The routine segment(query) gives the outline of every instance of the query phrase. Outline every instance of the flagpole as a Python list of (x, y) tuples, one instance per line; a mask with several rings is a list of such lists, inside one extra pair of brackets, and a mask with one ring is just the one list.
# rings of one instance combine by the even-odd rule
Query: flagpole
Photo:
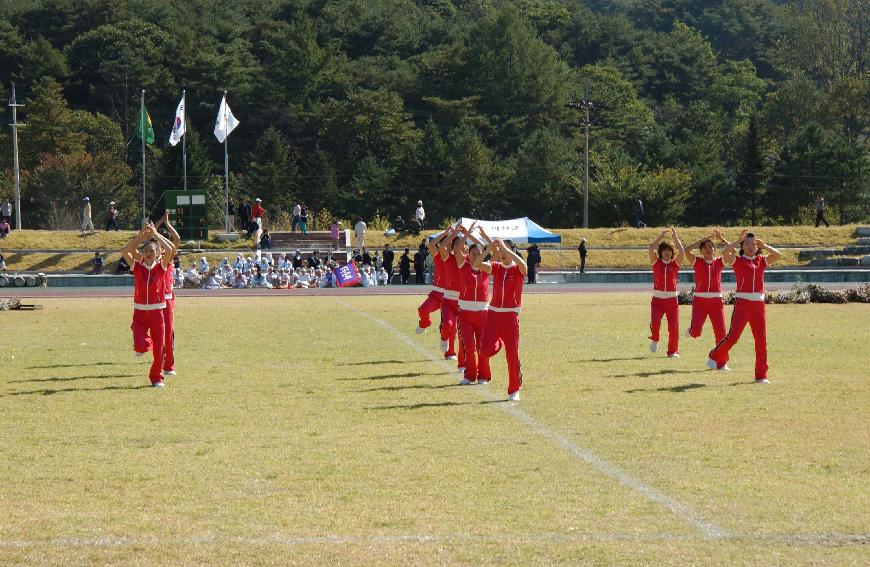
[[(228, 210), (229, 194), (228, 162), (228, 132), (224, 139), (225, 159), (225, 198), (223, 204), (223, 211), (225, 218), (225, 233), (229, 233), (230, 231)], [(227, 125), (227, 107), (226, 100), (227, 90), (224, 91), (223, 118), (223, 123)]]
[(142, 156), (142, 205), (143, 227), (146, 225), (146, 207), (145, 184), (145, 136), (144, 123), (145, 119), (144, 112), (144, 97), (145, 91), (144, 88), (141, 92), (140, 113), (140, 132)]
[(183, 188), (186, 192), (187, 188), (187, 167), (186, 144), (186, 91), (184, 89), (182, 102), (184, 111), (184, 127), (185, 133), (182, 137), (183, 147)]

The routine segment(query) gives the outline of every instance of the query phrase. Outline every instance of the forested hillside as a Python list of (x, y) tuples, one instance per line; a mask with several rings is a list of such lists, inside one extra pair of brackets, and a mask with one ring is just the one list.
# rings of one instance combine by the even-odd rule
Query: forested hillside
[[(668, 0), (521, 0), (351, 0), (27, 1), (0, 0), (0, 99), (7, 100), (14, 80), (23, 123), (19, 136), (25, 227), (57, 227), (86, 194), (99, 210), (111, 198), (118, 202), (127, 227), (138, 219), (140, 147), (134, 133), (142, 88), (157, 140), (147, 151), (147, 196), (152, 204), (164, 190), (181, 188), (181, 147), (167, 144), (177, 103), (186, 88), (189, 125), (187, 141), (189, 188), (207, 188), (215, 197), (215, 215), (223, 194), (223, 148), (211, 134), (223, 90), (240, 125), (229, 138), (231, 193), (262, 197), (273, 216), (298, 199), (338, 217), (409, 214), (422, 198), (433, 222), (463, 214), (484, 218), (528, 215), (548, 227), (578, 226), (582, 216), (583, 136), (581, 113), (567, 105), (582, 100), (587, 84), (592, 102), (590, 141), (590, 225), (613, 226), (630, 220), (634, 194), (645, 200), (648, 224), (800, 223), (809, 221), (815, 193), (826, 194), (831, 221), (866, 221), (870, 207), (870, 1)], [(0, 142), (0, 197), (12, 196), (11, 113), (7, 107)]]

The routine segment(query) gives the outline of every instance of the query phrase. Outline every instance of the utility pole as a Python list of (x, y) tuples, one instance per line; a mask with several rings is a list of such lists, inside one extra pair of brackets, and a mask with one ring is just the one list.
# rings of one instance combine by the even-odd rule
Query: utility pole
[(588, 228), (589, 212), (589, 139), (590, 117), (590, 109), (594, 106), (589, 97), (589, 87), (587, 82), (584, 89), (584, 97), (582, 101), (578, 102), (572, 102), (567, 105), (571, 108), (583, 111), (585, 116), (581, 124), (584, 128), (585, 141), (584, 160), (584, 197), (583, 220), (583, 228)]
[(14, 191), (14, 204), (15, 226), (16, 230), (21, 230), (22, 226), (21, 220), (20, 177), (20, 173), (18, 153), (17, 127), (21, 125), (17, 121), (17, 108), (25, 106), (22, 104), (17, 104), (15, 88), (15, 83), (12, 81), (12, 96), (11, 101), (8, 106), (12, 108), (13, 123), (11, 124), (13, 133), (13, 169)]

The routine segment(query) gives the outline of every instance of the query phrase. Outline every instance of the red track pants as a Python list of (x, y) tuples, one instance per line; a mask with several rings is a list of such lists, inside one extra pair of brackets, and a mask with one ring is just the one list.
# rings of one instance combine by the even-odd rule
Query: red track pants
[(447, 341), (449, 345), (445, 357), (457, 355), (455, 342), (457, 332), (459, 313), (458, 300), (450, 299), (442, 299), (441, 304), (441, 321), (440, 332), (442, 341)]
[(153, 355), (153, 361), (150, 368), (149, 377), (152, 384), (162, 380), (161, 367), (163, 360), (164, 336), (164, 315), (162, 309), (150, 310), (142, 310), (134, 309), (131, 328), (133, 333), (134, 349), (136, 353), (144, 353), (151, 351)]
[(660, 330), (662, 317), (667, 316), (668, 332), (668, 341), (667, 354), (670, 355), (678, 352), (679, 330), (679, 323), (678, 300), (676, 297), (668, 298), (653, 297), (651, 301), (651, 317), (650, 326), (651, 334), (648, 338), (652, 341), (659, 342), (660, 338)]
[(435, 291), (431, 291), (426, 299), (418, 308), (419, 324), (420, 328), (425, 329), (432, 325), (430, 314), (440, 309), (443, 295), (439, 292)]
[(492, 377), (488, 358), (480, 354), (484, 331), (488, 315), (488, 310), (474, 311), (460, 310), (459, 318), (461, 338), (465, 353), (465, 368), (464, 377), (470, 381), (489, 381)]
[(705, 298), (694, 296), (692, 304), (692, 314), (689, 332), (689, 335), (694, 338), (699, 338), (702, 333), (703, 326), (708, 316), (712, 324), (716, 345), (725, 337), (726, 329), (724, 319), (724, 306), (721, 297), (709, 298)]
[(519, 314), (514, 312), (501, 312), (489, 311), (486, 320), (482, 337), (482, 343), (479, 355), (488, 359), (498, 353), (502, 346), (504, 346), (508, 368), (508, 394), (518, 391), (522, 384), (522, 373), (519, 358)]
[(717, 363), (717, 367), (722, 368), (728, 361), (729, 350), (736, 344), (747, 324), (749, 324), (754, 339), (756, 356), (755, 367), (755, 379), (767, 378), (768, 372), (766, 335), (766, 322), (765, 305), (763, 301), (755, 301), (736, 298), (732, 315), (730, 328), (724, 339), (710, 352), (709, 357)]
[(174, 299), (166, 299), (166, 307), (163, 311), (164, 317), (164, 334), (163, 371), (171, 371), (175, 370), (174, 363)]

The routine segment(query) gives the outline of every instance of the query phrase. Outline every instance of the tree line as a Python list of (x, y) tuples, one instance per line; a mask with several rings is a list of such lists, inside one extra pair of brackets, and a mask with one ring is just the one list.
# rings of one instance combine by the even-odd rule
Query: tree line
[[(421, 198), (433, 223), (463, 215), (491, 218), (527, 215), (549, 227), (578, 226), (583, 216), (583, 141), (582, 115), (567, 105), (588, 95), (592, 103), (590, 131), (590, 221), (593, 226), (616, 226), (630, 221), (633, 196), (642, 197), (648, 224), (719, 225), (810, 222), (815, 194), (823, 193), (839, 222), (859, 222), (870, 218), (870, 7), (865, 0), (724, 0), (716, 3), (691, 0), (354, 0), (150, 1), (0, 0), (0, 99), (8, 100), (11, 81), (26, 107), (19, 112), (22, 201), (26, 227), (49, 227), (86, 194), (96, 206), (114, 199), (131, 227), (140, 219), (140, 148), (133, 136), (142, 88), (158, 141), (147, 149), (147, 202), (182, 185), (181, 147), (167, 144), (176, 105), (186, 88), (188, 116), (188, 187), (213, 193), (215, 222), (222, 207), (223, 149), (211, 134), (223, 89), (240, 124), (229, 140), (232, 194), (262, 197), (274, 215), (300, 201), (337, 217), (410, 214)], [(12, 197), (12, 134), (7, 126), (0, 135), (0, 197)]]

